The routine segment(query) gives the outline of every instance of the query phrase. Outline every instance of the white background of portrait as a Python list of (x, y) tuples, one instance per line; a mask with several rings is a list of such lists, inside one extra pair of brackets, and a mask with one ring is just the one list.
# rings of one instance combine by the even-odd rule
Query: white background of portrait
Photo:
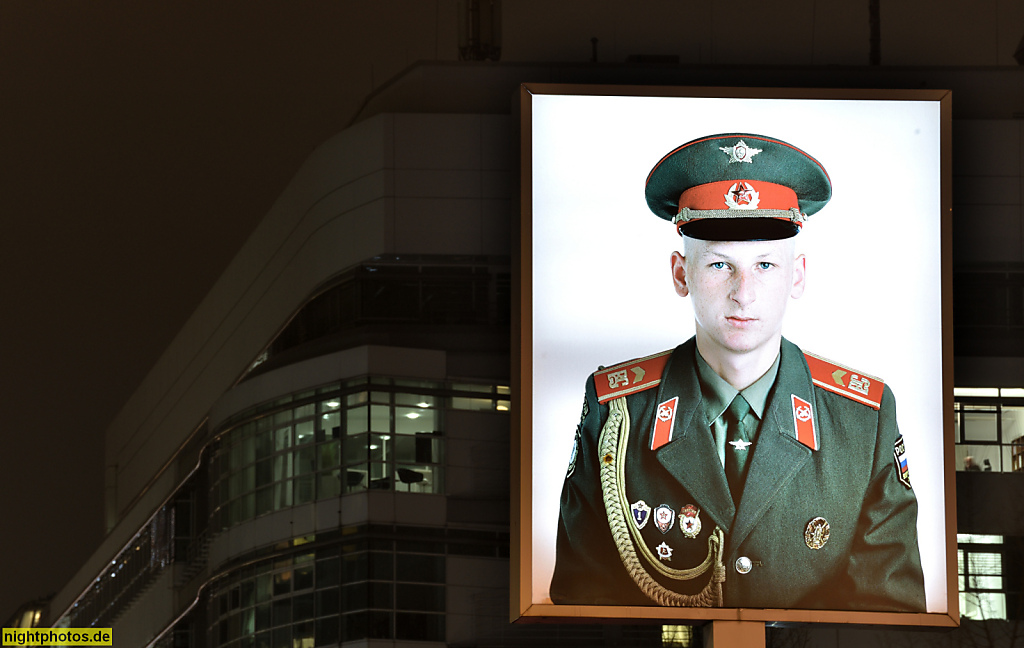
[(796, 244), (807, 256), (807, 288), (802, 298), (790, 301), (782, 333), (801, 348), (884, 379), (896, 396), (898, 425), (907, 443), (911, 478), (920, 505), (918, 532), (929, 612), (946, 612), (942, 396), (939, 102), (741, 99), (536, 95), (532, 97), (533, 261), (533, 503), (533, 603), (550, 603), (548, 589), (553, 568), (559, 498), (583, 401), (585, 380), (596, 368), (670, 349), (694, 335), (691, 303), (673, 293), (669, 256), (682, 245), (672, 225), (649, 212), (644, 195), (645, 180), (652, 167), (673, 148), (703, 135), (747, 131), (780, 139), (806, 151), (825, 167), (833, 183), (832, 202), (807, 222)]

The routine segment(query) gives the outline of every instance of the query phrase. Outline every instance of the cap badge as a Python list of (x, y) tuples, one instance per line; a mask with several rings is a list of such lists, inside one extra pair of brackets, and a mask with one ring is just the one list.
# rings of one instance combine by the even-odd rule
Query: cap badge
[(672, 548), (668, 546), (664, 541), (656, 548), (659, 558), (664, 561), (670, 561), (673, 552)]
[(631, 505), (631, 511), (634, 523), (638, 529), (643, 529), (647, 522), (649, 521), (651, 509), (643, 500), (639, 500)]
[(750, 210), (757, 209), (759, 202), (759, 194), (749, 182), (738, 182), (733, 184), (724, 196), (725, 204), (728, 209), (739, 209)]
[(808, 547), (815, 550), (821, 549), (828, 541), (830, 534), (830, 526), (826, 519), (822, 517), (816, 517), (809, 522), (805, 530), (804, 537), (805, 542)]
[(673, 525), (675, 518), (675, 513), (673, 509), (666, 504), (662, 504), (654, 510), (654, 520), (659, 530), (664, 534), (668, 532)]
[(696, 538), (700, 532), (701, 528), (701, 522), (699, 518), (699, 510), (693, 504), (688, 504), (681, 509), (680, 514), (680, 528), (685, 538)]
[(760, 149), (748, 147), (743, 140), (739, 140), (733, 147), (719, 147), (721, 151), (725, 152), (729, 157), (729, 164), (739, 162), (752, 163), (752, 158), (763, 150)]

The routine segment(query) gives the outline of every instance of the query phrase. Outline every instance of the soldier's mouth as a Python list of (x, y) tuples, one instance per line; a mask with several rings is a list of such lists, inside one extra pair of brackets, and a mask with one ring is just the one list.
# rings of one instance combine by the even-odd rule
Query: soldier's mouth
[(732, 317), (726, 317), (726, 320), (733, 326), (741, 328), (753, 325), (757, 320), (756, 318), (742, 317), (730, 316)]

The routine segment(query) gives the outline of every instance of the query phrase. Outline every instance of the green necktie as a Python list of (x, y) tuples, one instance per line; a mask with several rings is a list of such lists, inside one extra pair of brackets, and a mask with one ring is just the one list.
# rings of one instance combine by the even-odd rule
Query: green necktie
[(725, 471), (731, 494), (737, 507), (742, 496), (743, 486), (745, 480), (749, 457), (752, 452), (752, 433), (756, 430), (756, 426), (751, 425), (746, 419), (751, 410), (749, 405), (741, 394), (737, 394), (724, 415), (727, 425), (727, 441), (725, 449)]

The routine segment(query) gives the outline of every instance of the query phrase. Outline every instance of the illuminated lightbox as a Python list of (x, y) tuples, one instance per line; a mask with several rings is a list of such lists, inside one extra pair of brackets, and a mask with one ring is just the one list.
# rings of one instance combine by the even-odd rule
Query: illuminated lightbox
[[(949, 287), (949, 93), (942, 91), (831, 91), (523, 86), (523, 194), (518, 302), (519, 382), (519, 525), (513, 577), (513, 617), (723, 619), (948, 625), (957, 624), (951, 447), (951, 351)], [(755, 412), (736, 425), (726, 409), (738, 381)], [(794, 238), (775, 239), (779, 222), (800, 230)], [(759, 222), (758, 228), (732, 228), (738, 215)], [(673, 217), (692, 235), (685, 245)]]

